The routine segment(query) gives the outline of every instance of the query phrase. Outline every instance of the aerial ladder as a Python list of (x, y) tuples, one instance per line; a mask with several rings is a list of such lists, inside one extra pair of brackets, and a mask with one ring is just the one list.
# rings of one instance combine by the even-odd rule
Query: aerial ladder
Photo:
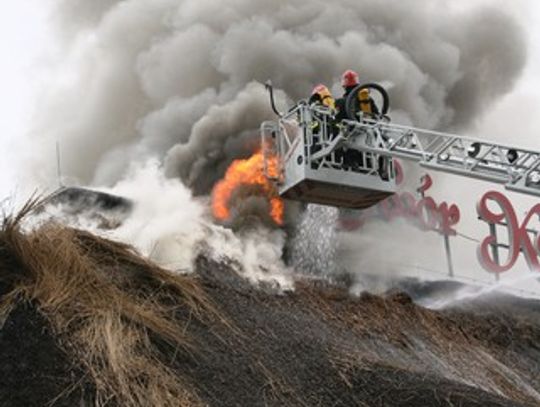
[[(394, 159), (398, 158), (417, 162), (422, 167), (504, 185), (505, 189), (540, 197), (540, 152), (463, 136), (390, 123), (388, 115), (389, 99), (385, 90), (379, 84), (368, 84), (360, 85), (350, 93), (346, 101), (346, 118), (337, 123), (331, 111), (325, 107), (301, 101), (283, 114), (276, 109), (271, 83), (267, 83), (273, 110), (280, 118), (276, 121), (266, 121), (261, 126), (261, 131), (266, 177), (276, 184), (280, 196), (288, 199), (341, 207), (363, 209), (372, 206), (396, 192), (396, 182)], [(364, 115), (356, 106), (355, 100), (362, 89), (374, 90), (380, 93), (383, 101), (380, 115), (376, 117)], [(278, 171), (271, 170), (271, 160), (277, 160)]]

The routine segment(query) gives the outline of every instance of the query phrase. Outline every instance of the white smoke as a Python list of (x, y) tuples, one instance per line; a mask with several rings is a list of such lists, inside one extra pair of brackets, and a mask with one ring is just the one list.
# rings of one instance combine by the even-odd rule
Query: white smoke
[[(221, 226), (214, 224), (205, 198), (193, 198), (192, 193), (178, 180), (165, 178), (159, 164), (154, 161), (134, 170), (126, 180), (117, 184), (110, 192), (131, 199), (135, 204), (133, 212), (119, 228), (105, 233), (109, 237), (132, 243), (139, 252), (166, 268), (183, 273), (190, 272), (197, 257), (202, 255), (220, 262), (225, 261), (231, 264), (238, 273), (254, 283), (263, 282), (274, 284), (283, 289), (292, 288), (292, 276), (282, 260), (282, 252), (285, 236), (283, 231), (277, 230), (258, 229), (246, 231), (240, 236)], [(96, 229), (95, 233), (104, 233)]]
[(225, 262), (240, 275), (255, 284), (264, 283), (282, 290), (293, 289), (292, 271), (282, 261), (286, 233), (278, 229), (269, 229), (259, 225), (237, 233), (214, 222), (209, 210), (208, 199), (204, 197), (194, 198), (190, 190), (177, 179), (166, 178), (160, 165), (156, 160), (150, 160), (142, 166), (132, 169), (125, 179), (111, 188), (99, 189), (103, 192), (126, 198), (134, 205), (127, 216), (122, 210), (111, 210), (104, 214), (93, 209), (70, 211), (71, 204), (67, 202), (60, 204), (48, 204), (26, 221), (25, 228), (34, 229), (53, 219), (107, 238), (130, 243), (139, 253), (166, 269), (184, 274), (193, 272), (193, 267), (199, 255), (219, 263)]
[(352, 279), (351, 292), (356, 293), (366, 290), (373, 292), (381, 293), (391, 288), (406, 274), (412, 275), (415, 267), (419, 263), (426, 266), (426, 262), (435, 259), (439, 260), (438, 265), (443, 263), (439, 261), (446, 258), (443, 250), (442, 237), (437, 236), (435, 232), (426, 233), (413, 226), (411, 222), (405, 219), (397, 219), (388, 222), (376, 219), (366, 220), (362, 228), (355, 231), (343, 231), (338, 234), (338, 251), (336, 256), (339, 260), (339, 264), (350, 273)]
[[(159, 167), (156, 162), (150, 162), (144, 167), (136, 169), (127, 179), (117, 184), (110, 192), (128, 198), (135, 203), (132, 214), (123, 223), (119, 228), (111, 232), (112, 236), (121, 240), (132, 242), (141, 253), (154, 259), (159, 263), (169, 268), (181, 271), (189, 271), (191, 265), (194, 261), (197, 251), (197, 244), (204, 239), (206, 233), (204, 220), (205, 216), (205, 205), (193, 199), (189, 190), (177, 180), (164, 178)], [(175, 246), (173, 251), (170, 246)]]
[(530, 291), (523, 290), (515, 287), (522, 283), (530, 284), (538, 281), (538, 277), (534, 274), (529, 274), (516, 277), (489, 285), (469, 285), (444, 295), (439, 294), (436, 298), (425, 298), (422, 304), (428, 308), (437, 309), (442, 309), (454, 307), (461, 305), (462, 303), (473, 302), (478, 299), (489, 300), (496, 302), (500, 294), (507, 294), (529, 298), (540, 299), (540, 294)]

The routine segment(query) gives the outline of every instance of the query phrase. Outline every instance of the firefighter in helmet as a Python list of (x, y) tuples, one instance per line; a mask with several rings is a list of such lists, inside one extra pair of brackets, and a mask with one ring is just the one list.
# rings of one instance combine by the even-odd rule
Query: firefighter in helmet
[(323, 122), (326, 129), (326, 138), (332, 138), (338, 132), (334, 124), (335, 106), (335, 100), (327, 86), (320, 84), (315, 86), (309, 99), (308, 102), (310, 106), (319, 106), (327, 108), (328, 110), (327, 114), (319, 113), (315, 113), (311, 124), (312, 136), (312, 144), (310, 150), (312, 154), (321, 149), (322, 147), (321, 143), (323, 135), (321, 133), (321, 125)]
[(379, 116), (379, 112), (378, 108), (373, 99), (370, 95), (369, 89), (365, 88), (361, 89), (358, 95), (360, 111), (362, 111), (364, 115), (369, 118), (373, 118)]
[[(355, 89), (359, 84), (359, 77), (358, 73), (352, 70), (346, 70), (341, 77), (341, 83), (344, 93), (342, 97), (336, 100), (336, 120), (339, 126), (342, 120), (347, 119), (346, 106), (346, 102), (347, 98), (354, 88)], [(362, 154), (355, 150), (338, 149), (337, 153), (342, 163), (342, 168), (346, 170), (356, 170), (363, 162), (363, 158)]]
[(343, 73), (341, 79), (341, 83), (344, 93), (342, 97), (336, 100), (337, 117), (338, 121), (340, 121), (347, 118), (346, 109), (346, 102), (347, 98), (351, 91), (359, 85), (359, 77), (358, 73), (352, 70), (348, 70)]
[[(342, 74), (341, 82), (344, 92), (343, 96), (336, 100), (337, 118), (340, 121), (347, 118), (346, 107), (346, 100), (349, 95), (359, 84), (359, 77), (358, 73), (352, 70), (347, 70)], [(369, 118), (379, 115), (379, 111), (372, 97), (371, 98), (369, 89), (366, 88), (359, 91), (357, 105), (355, 110), (363, 112)]]
[(349, 94), (355, 87), (359, 85), (359, 74), (356, 72), (352, 70), (347, 70), (342, 74), (341, 83), (341, 84), (344, 90), (344, 97), (346, 98)]

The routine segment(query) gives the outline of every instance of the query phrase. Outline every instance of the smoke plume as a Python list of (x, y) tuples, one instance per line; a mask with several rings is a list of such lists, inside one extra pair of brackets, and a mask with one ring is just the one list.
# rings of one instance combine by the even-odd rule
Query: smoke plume
[(216, 2), (207, 0), (158, 0), (150, 2), (139, 0), (103, 0), (90, 2), (58, 0), (54, 15), (64, 47), (59, 80), (50, 84), (55, 89), (44, 95), (31, 141), (33, 154), (24, 163), (41, 182), (52, 179), (55, 171), (54, 146), (57, 140), (61, 145), (63, 173), (79, 182), (110, 186), (128, 172), (130, 165), (144, 162), (150, 157), (164, 159), (167, 176), (179, 178), (198, 194), (207, 194), (232, 160), (249, 156), (258, 140), (258, 127), (263, 120), (272, 118), (267, 97), (259, 83), (270, 79), (283, 93), (279, 101), (305, 99), (314, 84), (324, 81), (339, 93), (339, 76), (346, 68), (359, 69), (362, 81), (377, 81), (389, 86), (394, 120), (431, 128), (465, 127), (469, 125), (502, 95), (509, 91), (524, 66), (526, 55), (523, 31), (513, 19), (499, 10), (486, 6), (465, 12), (453, 11), (445, 2), (422, 0), (399, 2), (390, 0), (280, 1), (249, 0)]
[[(193, 201), (206, 197), (234, 159), (249, 157), (259, 147), (259, 127), (262, 121), (274, 118), (262, 83), (270, 78), (277, 89), (278, 103), (282, 109), (295, 100), (306, 98), (315, 84), (326, 83), (339, 96), (339, 77), (345, 69), (357, 69), (363, 82), (379, 82), (388, 89), (392, 104), (391, 116), (395, 122), (437, 129), (464, 128), (471, 125), (501, 97), (510, 91), (527, 61), (524, 32), (514, 19), (495, 7), (483, 6), (465, 11), (453, 10), (446, 1), (414, 0), (403, 2), (392, 0), (275, 0), (241, 0), (216, 2), (209, 0), (98, 0), (57, 0), (54, 15), (62, 51), (59, 69), (42, 98), (31, 137), (26, 141), (24, 167), (19, 172), (39, 185), (51, 184), (56, 177), (55, 143), (60, 142), (62, 174), (73, 183), (105, 187), (116, 185), (115, 191), (142, 202), (134, 216), (118, 233), (145, 252), (168, 262), (190, 263), (201, 250), (199, 243), (214, 244), (256, 274), (275, 266), (281, 267), (280, 258), (285, 239), (282, 231), (250, 230), (245, 237), (212, 226), (202, 203)], [(158, 161), (168, 181), (154, 172), (150, 188), (132, 176), (150, 160)], [(252, 211), (269, 206), (255, 199), (238, 203)], [(314, 249), (336, 257), (336, 247)], [(264, 258), (269, 267), (255, 266)], [(310, 254), (301, 252), (300, 257), (310, 260)], [(306, 236), (314, 233), (300, 230)]]

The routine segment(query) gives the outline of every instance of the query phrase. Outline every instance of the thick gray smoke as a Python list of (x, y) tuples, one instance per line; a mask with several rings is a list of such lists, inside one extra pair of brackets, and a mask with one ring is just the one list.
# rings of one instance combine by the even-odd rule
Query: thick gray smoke
[(154, 157), (164, 161), (166, 172), (170, 177), (178, 177), (196, 193), (207, 194), (233, 158), (249, 156), (256, 144), (260, 122), (273, 117), (263, 87), (258, 83), (270, 79), (282, 91), (280, 102), (306, 97), (315, 83), (324, 82), (339, 90), (338, 80), (342, 71), (348, 68), (359, 70), (363, 81), (379, 81), (389, 88), (395, 121), (433, 128), (466, 127), (499, 98), (509, 91), (523, 68), (526, 56), (523, 32), (514, 20), (497, 9), (486, 7), (464, 13), (453, 12), (443, 1), (349, 0), (330, 1), (322, 0), (241, 0), (216, 2), (212, 0), (101, 0), (97, 1), (59, 0), (55, 14), (64, 45), (61, 81), (51, 83), (51, 92), (44, 96), (31, 144), (32, 156), (26, 160), (41, 185), (55, 174), (54, 146), (57, 139), (61, 143), (63, 172), (83, 183), (110, 184), (121, 178), (131, 167)]

